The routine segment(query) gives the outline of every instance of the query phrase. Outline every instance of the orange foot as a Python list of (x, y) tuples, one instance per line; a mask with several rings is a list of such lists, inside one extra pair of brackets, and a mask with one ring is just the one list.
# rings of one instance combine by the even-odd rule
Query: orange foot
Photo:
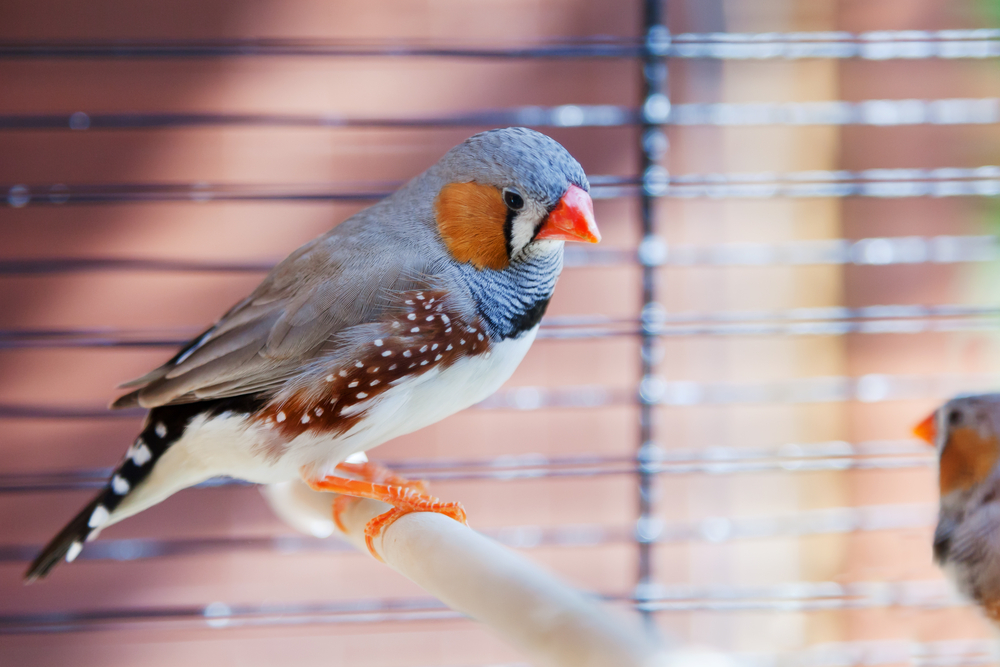
[(361, 464), (342, 463), (337, 466), (337, 470), (361, 478), (357, 479), (329, 476), (319, 480), (306, 482), (315, 490), (333, 492), (341, 494), (333, 503), (333, 518), (340, 531), (347, 532), (340, 519), (340, 514), (348, 504), (360, 498), (374, 499), (393, 505), (392, 509), (370, 520), (365, 528), (366, 543), (371, 554), (378, 560), (382, 560), (373, 547), (374, 539), (386, 528), (401, 517), (412, 512), (427, 511), (440, 513), (467, 525), (467, 517), (463, 506), (457, 502), (445, 502), (427, 493), (424, 482), (407, 480), (376, 464), (370, 462)]

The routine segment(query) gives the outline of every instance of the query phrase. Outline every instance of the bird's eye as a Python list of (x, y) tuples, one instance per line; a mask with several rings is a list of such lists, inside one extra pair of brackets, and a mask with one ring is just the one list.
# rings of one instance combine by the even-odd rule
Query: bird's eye
[(505, 189), (503, 193), (504, 203), (512, 210), (517, 211), (523, 208), (524, 204), (524, 201), (522, 197), (516, 190), (510, 189)]
[(961, 421), (961, 413), (957, 410), (952, 410), (948, 415), (948, 421), (949, 425), (953, 426), (957, 426)]

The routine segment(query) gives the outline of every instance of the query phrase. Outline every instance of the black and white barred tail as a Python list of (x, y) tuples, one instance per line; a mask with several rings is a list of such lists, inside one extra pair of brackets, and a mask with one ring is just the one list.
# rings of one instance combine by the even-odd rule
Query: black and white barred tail
[(178, 424), (170, 409), (158, 408), (149, 414), (141, 434), (132, 445), (106, 485), (44, 548), (32, 563), (24, 577), (26, 583), (45, 577), (52, 568), (62, 560), (72, 562), (82, 550), (85, 542), (93, 537), (111, 519), (111, 514), (126, 496), (148, 476), (156, 462), (167, 448), (181, 436), (185, 423)]
[(107, 491), (102, 491), (75, 516), (45, 547), (32, 563), (24, 576), (24, 582), (29, 583), (46, 576), (52, 568), (64, 558), (68, 562), (74, 560), (82, 549), (83, 543), (93, 530), (88, 524), (95, 508), (100, 505)]
[(156, 464), (169, 447), (181, 438), (193, 418), (201, 414), (216, 415), (226, 411), (251, 412), (263, 402), (256, 397), (241, 396), (219, 400), (154, 408), (149, 414), (139, 436), (130, 447), (105, 486), (42, 550), (28, 569), (24, 577), (26, 583), (45, 577), (54, 566), (64, 559), (69, 563), (78, 556), (87, 540), (94, 538), (102, 527), (113, 521), (112, 515), (121, 502), (149, 476)]

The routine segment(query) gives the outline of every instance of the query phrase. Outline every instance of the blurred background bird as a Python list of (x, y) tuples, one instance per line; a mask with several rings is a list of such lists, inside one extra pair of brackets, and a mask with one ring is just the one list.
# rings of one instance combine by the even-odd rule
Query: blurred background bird
[[(106, 487), (42, 550), (24, 577), (29, 581), (44, 576), (60, 559), (73, 560), (103, 528), (154, 505), (177, 491), (221, 475), (267, 485), (302, 479), (314, 488), (351, 494), (359, 488), (334, 473), (346, 458), (437, 421), (486, 398), (510, 377), (532, 343), (562, 267), (564, 240), (599, 242), (587, 179), (580, 164), (556, 141), (531, 129), (511, 128), (479, 133), (448, 152), (439, 162), (388, 197), (302, 247), (277, 266), (251, 294), (159, 368), (124, 386), (134, 389), (113, 403), (114, 408), (139, 407), (151, 409), (141, 432), (114, 471)], [(359, 465), (346, 470), (367, 477), (367, 496), (396, 506), (376, 526), (417, 507), (439, 511), (464, 521), (464, 511), (454, 503), (443, 503), (381, 470)]]
[(1000, 484), (1000, 393), (958, 396), (949, 401), (929, 416), (914, 429), (916, 435), (936, 447), (939, 461), (938, 475), (940, 496), (940, 508), (933, 548), (935, 560), (953, 580), (961, 592), (980, 606), (992, 621), (1000, 624)]

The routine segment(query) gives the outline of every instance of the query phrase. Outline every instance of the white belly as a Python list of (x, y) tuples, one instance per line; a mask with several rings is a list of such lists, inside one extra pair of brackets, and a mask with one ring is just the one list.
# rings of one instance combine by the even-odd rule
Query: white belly
[(343, 435), (333, 439), (304, 434), (292, 441), (288, 454), (301, 466), (311, 466), (316, 475), (331, 474), (336, 465), (355, 452), (365, 451), (394, 438), (433, 424), (490, 396), (511, 376), (529, 349), (537, 333), (536, 327), (516, 339), (508, 339), (491, 347), (489, 353), (473, 357), (463, 358), (444, 370), (432, 370), (412, 380), (403, 381), (367, 406), (359, 406), (368, 411), (363, 421)]
[(525, 355), (537, 333), (536, 327), (516, 339), (508, 339), (491, 347), (489, 354), (463, 358), (443, 370), (435, 369), (413, 379), (405, 380), (358, 408), (366, 411), (365, 417), (347, 432), (338, 436), (305, 433), (288, 442), (275, 431), (260, 425), (249, 425), (244, 416), (224, 414), (208, 419), (196, 416), (179, 440), (170, 447), (156, 463), (148, 478), (128, 495), (112, 515), (112, 522), (116, 522), (158, 502), (179, 490), (218, 476), (227, 476), (258, 483), (267, 484), (299, 479), (303, 473), (316, 477), (332, 474), (337, 464), (352, 454), (373, 448), (391, 439), (425, 427), (483, 400), (496, 391), (511, 375)]

